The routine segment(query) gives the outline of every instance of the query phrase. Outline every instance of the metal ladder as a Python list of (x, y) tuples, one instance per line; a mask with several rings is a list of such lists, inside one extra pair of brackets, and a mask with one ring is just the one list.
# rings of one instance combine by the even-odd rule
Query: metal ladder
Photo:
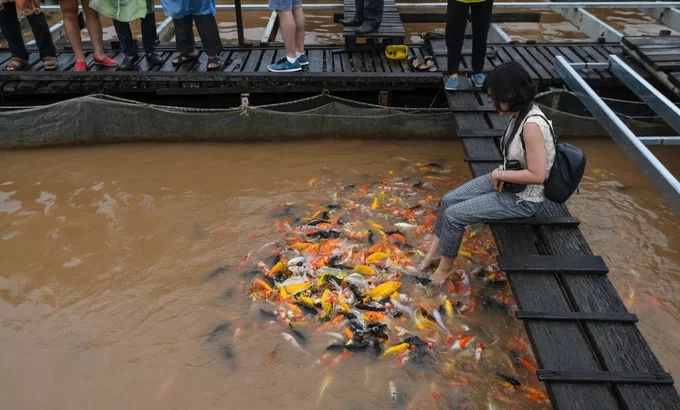
[(680, 135), (680, 109), (637, 73), (617, 56), (611, 54), (607, 63), (570, 63), (562, 56), (557, 56), (554, 68), (556, 72), (575, 93), (582, 102), (608, 133), (655, 187), (676, 212), (680, 212), (680, 183), (649, 150), (645, 145), (680, 145), (680, 136), (674, 136), (666, 137), (662, 136), (638, 137), (632, 132), (598, 95), (581, 77), (576, 70), (581, 69), (607, 69), (663, 119)]

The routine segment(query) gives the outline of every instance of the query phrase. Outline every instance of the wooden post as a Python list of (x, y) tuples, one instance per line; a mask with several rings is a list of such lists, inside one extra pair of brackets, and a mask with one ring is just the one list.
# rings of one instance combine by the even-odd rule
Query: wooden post
[(380, 91), (379, 96), (379, 105), (384, 106), (389, 106), (390, 94), (390, 92), (388, 91)]

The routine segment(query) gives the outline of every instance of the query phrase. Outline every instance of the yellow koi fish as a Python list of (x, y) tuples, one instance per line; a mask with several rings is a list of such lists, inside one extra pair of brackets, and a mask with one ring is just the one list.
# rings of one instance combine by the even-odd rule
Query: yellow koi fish
[(357, 272), (365, 276), (372, 276), (377, 274), (377, 271), (373, 268), (369, 266), (365, 265), (358, 265), (353, 268), (352, 272)]
[(311, 282), (299, 282), (301, 283), (296, 283), (285, 286), (284, 285), (285, 292), (291, 295), (294, 295), (311, 287)]
[(410, 344), (408, 343), (403, 343), (396, 345), (392, 346), (386, 350), (385, 351), (381, 356), (382, 357), (388, 356), (389, 355), (398, 353), (404, 351), (409, 348)]
[(401, 282), (397, 281), (390, 281), (382, 283), (373, 289), (366, 292), (366, 296), (374, 300), (380, 300), (385, 298), (391, 295), (401, 287)]
[(369, 264), (379, 262), (384, 260), (390, 257), (391, 255), (387, 253), (381, 252), (376, 252), (366, 257), (365, 263)]

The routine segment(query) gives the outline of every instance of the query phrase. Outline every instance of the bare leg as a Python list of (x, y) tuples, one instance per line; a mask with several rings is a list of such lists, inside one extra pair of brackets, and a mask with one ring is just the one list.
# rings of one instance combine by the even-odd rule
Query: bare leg
[(89, 7), (89, 0), (81, 0), (81, 2), (85, 16), (87, 30), (92, 41), (94, 52), (94, 57), (101, 59), (106, 57), (103, 46), (103, 35), (101, 22), (98, 13)]
[(438, 267), (434, 273), (430, 278), (434, 284), (441, 285), (454, 271), (454, 261), (455, 257), (445, 256), (441, 256), (441, 260)]
[(299, 53), (304, 53), (305, 26), (305, 18), (302, 5), (293, 6), (292, 12), (295, 22), (296, 31), (295, 34), (295, 51)]
[(277, 13), (279, 18), (280, 24), (280, 28), (282, 35), (286, 54), (288, 58), (296, 59), (295, 49), (296, 47), (296, 23), (292, 11), (282, 11), (278, 10)]
[(82, 41), (78, 19), (78, 0), (61, 0), (59, 3), (62, 12), (66, 34), (74, 53), (76, 61), (85, 61), (85, 57), (83, 52)]
[(418, 266), (418, 270), (423, 271), (429, 268), (432, 262), (440, 258), (439, 252), (438, 251), (440, 240), (438, 236), (434, 235), (430, 248), (423, 260)]

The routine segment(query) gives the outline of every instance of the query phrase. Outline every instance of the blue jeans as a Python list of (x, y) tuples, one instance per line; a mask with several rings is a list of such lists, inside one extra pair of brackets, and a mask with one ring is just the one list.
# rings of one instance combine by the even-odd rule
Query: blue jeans
[(457, 255), (467, 226), (484, 220), (529, 217), (534, 215), (540, 207), (541, 203), (522, 201), (514, 194), (508, 191), (498, 192), (491, 187), (491, 173), (476, 178), (462, 185), (445, 195), (439, 207), (437, 220), (433, 232), (440, 238), (439, 255), (453, 257)]

